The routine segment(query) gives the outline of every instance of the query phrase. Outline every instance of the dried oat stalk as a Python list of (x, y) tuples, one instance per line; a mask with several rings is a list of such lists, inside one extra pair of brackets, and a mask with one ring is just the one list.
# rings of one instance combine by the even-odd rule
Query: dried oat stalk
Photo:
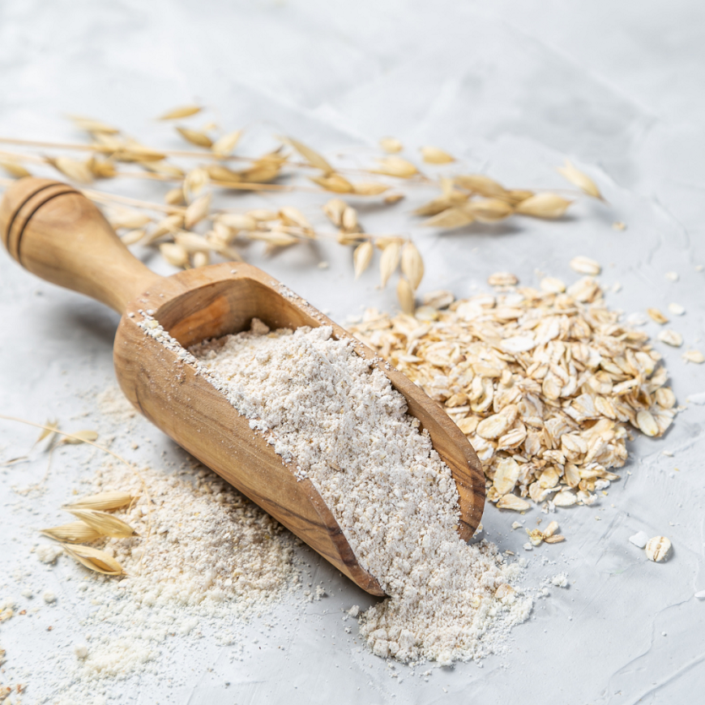
[[(35, 170), (50, 167), (78, 185), (121, 177), (164, 182), (164, 204), (135, 201), (136, 208), (110, 208), (106, 214), (125, 245), (155, 247), (167, 262), (177, 268), (201, 267), (216, 261), (241, 261), (244, 247), (252, 243), (263, 243), (267, 255), (326, 235), (290, 200), (262, 218), (250, 211), (224, 211), (213, 207), (216, 193), (231, 195), (254, 189), (289, 194), (301, 188), (356, 199), (381, 197), (379, 204), (392, 206), (407, 195), (403, 192), (388, 193), (392, 182), (410, 193), (416, 184), (436, 182), (441, 194), (413, 211), (431, 228), (448, 229), (499, 223), (516, 214), (548, 219), (561, 217), (572, 202), (556, 193), (510, 188), (483, 174), (446, 175), (445, 169), (461, 170), (454, 155), (436, 146), (420, 147), (421, 160), (432, 172), (422, 175), (417, 160), (400, 155), (405, 148), (399, 140), (388, 136), (379, 142), (384, 155), (365, 171), (368, 176), (359, 181), (356, 170), (340, 167), (311, 146), (291, 136), (279, 137), (281, 147), (260, 155), (248, 156), (239, 153), (243, 130), (224, 130), (212, 122), (195, 127), (193, 117), (202, 115), (204, 107), (193, 104), (170, 109), (159, 117), (185, 141), (183, 150), (165, 150), (146, 145), (124, 134), (118, 127), (86, 116), (68, 116), (74, 126), (89, 138), (88, 144), (68, 145), (48, 143), (5, 138), (2, 142), (42, 151), (33, 155), (0, 151), (0, 166), (13, 178), (23, 178)], [(415, 244), (402, 237), (377, 237), (365, 235), (354, 204), (335, 198), (323, 206), (338, 232), (333, 236), (340, 245), (353, 248), (352, 266), (356, 279), (373, 263), (375, 248), (381, 250), (380, 273), (383, 286), (402, 264), (397, 290), (401, 310), (412, 313), (416, 305), (414, 296), (424, 272), (422, 257)], [(593, 180), (569, 162), (557, 170), (583, 193), (602, 200), (602, 195)], [(93, 191), (86, 194), (102, 203), (121, 198)], [(89, 158), (76, 158), (65, 155), (69, 148), (90, 152)]]

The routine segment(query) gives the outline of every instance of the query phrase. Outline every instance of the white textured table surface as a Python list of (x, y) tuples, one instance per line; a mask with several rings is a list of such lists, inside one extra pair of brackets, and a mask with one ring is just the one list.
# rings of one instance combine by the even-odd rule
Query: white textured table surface
[[(200, 100), (219, 109), (222, 124), (288, 133), (331, 153), (337, 148), (368, 150), (387, 133), (411, 146), (439, 145), (509, 185), (561, 187), (553, 167), (568, 157), (590, 170), (602, 186), (610, 206), (582, 201), (573, 209), (574, 220), (557, 223), (528, 222), (441, 236), (411, 226), (404, 204), (385, 213), (362, 212), (375, 231), (414, 233), (428, 265), (422, 292), (444, 286), (463, 296), (484, 285), (488, 273), (509, 268), (527, 284), (537, 283), (536, 270), (573, 281), (567, 262), (579, 253), (604, 263), (603, 283), (621, 282), (621, 292), (607, 295), (610, 305), (628, 312), (679, 302), (688, 312), (672, 324), (692, 347), (702, 347), (705, 274), (694, 267), (704, 262), (705, 118), (705, 5), (695, 0), (590, 3), (501, 0), (494, 2), (228, 2), (0, 2), (0, 134), (27, 137), (75, 138), (58, 116), (70, 112), (105, 118), (139, 135), (161, 134), (147, 118), (176, 104)], [(399, 668), (400, 680), (390, 678), (386, 663), (359, 649), (343, 631), (340, 608), (370, 600), (315, 560), (316, 577), (332, 596), (309, 606), (295, 627), (279, 634), (253, 622), (243, 661), (230, 662), (225, 648), (204, 637), (195, 651), (186, 653), (173, 641), (165, 648), (179, 686), (147, 676), (102, 686), (95, 693), (113, 703), (455, 703), (676, 704), (701, 702), (705, 688), (705, 604), (693, 596), (704, 588), (705, 494), (702, 477), (704, 407), (690, 404), (663, 440), (637, 439), (622, 479), (598, 505), (560, 511), (557, 517), (568, 541), (530, 553), (527, 586), (565, 569), (572, 586), (537, 602), (532, 619), (514, 630), (510, 653), (437, 671), (427, 683)], [(37, 281), (3, 256), (0, 262), (0, 412), (41, 421), (54, 415), (70, 423), (95, 410), (95, 395), (113, 381), (111, 349), (117, 317), (96, 303)], [(46, 494), (31, 500), (13, 491), (43, 476), (44, 461), (0, 468), (0, 599), (20, 592), (25, 577), (18, 569), (37, 534), (81, 473), (72, 454), (57, 454)], [(377, 290), (374, 272), (353, 286), (348, 257), (331, 244), (320, 253), (292, 251), (270, 261), (254, 260), (339, 321), (369, 305), (394, 308), (393, 292)], [(58, 612), (38, 614), (34, 623), (57, 625), (53, 633), (21, 627), (16, 619), (0, 626), (0, 643), (8, 652), (8, 667), (39, 671), (48, 653), (71, 645), (77, 629), (64, 562), (51, 569), (37, 568), (33, 578), (59, 594)], [(684, 364), (677, 350), (657, 344), (667, 362), (679, 402), (705, 389), (705, 368)], [(668, 564), (653, 564), (626, 539), (637, 531), (670, 536), (676, 550)], [(515, 517), (489, 508), (484, 521), (489, 539), (518, 552), (525, 539), (508, 529)], [(36, 435), (34, 430), (0, 421), (0, 461), (23, 454)], [(130, 456), (141, 463), (181, 454), (170, 442), (143, 422), (134, 433), (152, 440)], [(58, 699), (49, 681), (31, 680), (24, 702)], [(629, 224), (625, 233), (611, 229), (615, 219)], [(313, 266), (320, 257), (332, 263), (326, 271)], [(677, 283), (665, 279), (667, 270), (680, 273)], [(298, 608), (281, 606), (284, 616)]]

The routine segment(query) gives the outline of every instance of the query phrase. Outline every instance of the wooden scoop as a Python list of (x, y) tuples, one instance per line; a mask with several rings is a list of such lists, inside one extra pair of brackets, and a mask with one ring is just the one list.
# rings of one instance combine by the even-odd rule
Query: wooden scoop
[(243, 263), (225, 263), (183, 271), (166, 278), (153, 273), (128, 251), (97, 208), (72, 186), (47, 179), (25, 178), (9, 187), (0, 206), (0, 234), (9, 254), (28, 270), (46, 280), (90, 296), (110, 306), (122, 315), (114, 343), (114, 361), (117, 378), (125, 395), (138, 410), (180, 445), (278, 520), (363, 589), (375, 595), (384, 594), (376, 578), (361, 567), (333, 515), (310, 480), (297, 481), (292, 465), (285, 462), (261, 436), (255, 434), (221, 392), (138, 326), (143, 311), (151, 314), (184, 348), (209, 338), (246, 330), (255, 316), (272, 328), (332, 325), (335, 338), (355, 340), (357, 352), (384, 373), (408, 402), (409, 411), (429, 432), (435, 449), (452, 470), (460, 497), (461, 520), (458, 532), (465, 541), (472, 536), (482, 517), (486, 485), (479, 461), (468, 440), (440, 407), (401, 373), (386, 366), (375, 353), (263, 271)]

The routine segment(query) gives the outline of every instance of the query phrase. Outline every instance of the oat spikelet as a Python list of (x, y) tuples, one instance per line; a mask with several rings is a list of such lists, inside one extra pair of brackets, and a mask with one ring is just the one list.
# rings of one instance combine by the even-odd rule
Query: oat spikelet
[(125, 209), (107, 218), (114, 229), (133, 229), (143, 227), (151, 222), (151, 216), (138, 211)]
[(173, 266), (181, 268), (188, 264), (188, 254), (184, 247), (175, 243), (164, 243), (159, 246), (161, 255), (167, 262)]
[[(243, 230), (249, 231), (257, 229), (257, 220), (253, 215), (245, 214), (226, 213), (218, 216), (218, 222), (236, 232)], [(275, 218), (276, 214), (272, 213), (272, 214)]]
[(14, 178), (23, 178), (32, 175), (25, 167), (13, 160), (5, 159), (0, 160), (0, 165), (8, 175)]
[(105, 552), (86, 546), (73, 546), (66, 544), (61, 544), (65, 552), (90, 570), (107, 575), (119, 576), (124, 574), (124, 570), (119, 562)]
[(197, 194), (209, 183), (210, 179), (207, 169), (198, 167), (190, 171), (189, 171), (185, 178), (183, 187), (186, 195), (190, 197)]
[(505, 219), (513, 213), (513, 208), (507, 201), (499, 199), (481, 199), (471, 201), (465, 206), (463, 210), (473, 216), (476, 221), (487, 223), (493, 223)]
[(420, 253), (413, 242), (406, 242), (402, 249), (401, 260), (401, 269), (408, 282), (411, 287), (412, 291), (416, 291), (424, 275), (424, 266), (422, 257)]
[(179, 126), (175, 128), (184, 139), (194, 145), (207, 148), (211, 148), (213, 145), (212, 139), (204, 132)]
[(118, 174), (114, 163), (110, 160), (100, 160), (94, 155), (87, 160), (86, 164), (93, 175), (97, 178), (113, 178)]
[(230, 155), (241, 138), (242, 130), (236, 130), (221, 137), (213, 144), (212, 149), (215, 155), (224, 156)]
[(351, 193), (355, 191), (353, 185), (346, 179), (339, 174), (334, 173), (327, 176), (311, 177), (311, 181), (312, 181), (320, 186), (325, 190), (337, 193)]
[(180, 214), (174, 214), (159, 221), (148, 237), (145, 244), (150, 244), (165, 235), (174, 233), (177, 230), (183, 225), (183, 216)]
[(333, 173), (334, 169), (324, 157), (314, 150), (296, 139), (289, 137), (280, 137), (281, 140), (292, 147), (308, 162), (310, 166), (320, 169), (327, 175)]
[(379, 195), (385, 192), (389, 189), (389, 186), (376, 182), (358, 182), (353, 185), (353, 190), (355, 194), (363, 196), (372, 196)]
[(556, 168), (558, 172), (571, 183), (575, 185), (588, 195), (599, 200), (605, 200), (594, 181), (589, 177), (574, 166), (570, 161), (566, 160), (565, 166)]
[(454, 182), (459, 186), (473, 193), (489, 198), (506, 198), (508, 193), (506, 189), (498, 182), (484, 175), (476, 175), (462, 175), (454, 178)]
[(398, 193), (394, 193), (387, 195), (384, 199), (384, 203), (388, 205), (392, 205), (398, 203), (406, 197), (403, 193), (396, 192)]
[(462, 207), (469, 199), (471, 195), (452, 189), (450, 189), (447, 193), (424, 204), (413, 211), (415, 215), (422, 216), (432, 216), (437, 215), (451, 208), (458, 207)]
[(96, 133), (110, 135), (119, 134), (120, 130), (117, 128), (101, 121), (85, 117), (73, 115), (69, 115), (68, 117), (74, 124), (78, 128), (86, 131), (92, 134)]
[(135, 530), (128, 524), (119, 518), (108, 513), (92, 509), (71, 508), (69, 511), (80, 520), (84, 522), (104, 536), (116, 538), (128, 538), (136, 535)]
[(182, 247), (189, 254), (193, 254), (201, 252), (207, 252), (211, 246), (208, 240), (204, 237), (195, 233), (186, 231), (176, 232), (174, 236), (176, 243)]
[(403, 145), (400, 140), (390, 137), (385, 137), (380, 140), (379, 144), (382, 150), (390, 154), (395, 154), (401, 152), (403, 149)]
[(400, 157), (394, 156), (390, 156), (378, 160), (379, 164), (377, 168), (370, 170), (374, 173), (400, 178), (410, 178), (419, 173), (416, 166), (410, 162)]
[(220, 164), (212, 164), (205, 167), (209, 177), (214, 180), (219, 182), (224, 185), (231, 183), (241, 183), (243, 180), (242, 174), (232, 170)]
[(372, 243), (367, 241), (355, 247), (353, 257), (355, 276), (355, 280), (367, 269), (372, 259), (374, 251), (374, 247)]
[(550, 193), (540, 193), (520, 202), (516, 207), (516, 212), (520, 214), (539, 218), (552, 219), (558, 218), (562, 216), (572, 202), (556, 194)]
[(207, 194), (198, 198), (188, 206), (184, 216), (184, 224), (186, 228), (191, 228), (207, 216), (210, 208), (212, 198), (211, 194)]
[(438, 148), (431, 146), (425, 146), (421, 148), (422, 157), (424, 162), (430, 164), (447, 164), (455, 161), (455, 158), (447, 152)]
[(88, 442), (94, 442), (100, 435), (95, 431), (86, 429), (78, 431), (68, 436), (63, 437), (61, 443), (64, 444), (76, 445)]
[(399, 242), (391, 242), (384, 247), (380, 260), (380, 264), (381, 286), (384, 288), (390, 277), (396, 269), (399, 263), (401, 248)]
[(342, 223), (342, 217), (347, 205), (343, 200), (336, 198), (327, 202), (322, 208), (322, 209), (326, 215), (335, 226), (341, 227)]
[(414, 294), (413, 290), (408, 280), (403, 277), (400, 277), (397, 286), (397, 297), (402, 310), (406, 314), (413, 315), (415, 309)]
[(257, 240), (265, 242), (269, 245), (275, 247), (285, 247), (299, 243), (301, 240), (293, 235), (278, 231), (273, 230), (271, 231), (258, 231), (247, 233), (248, 240)]
[(71, 543), (86, 543), (94, 541), (100, 538), (103, 535), (94, 528), (82, 521), (76, 521), (55, 527), (44, 529), (40, 532), (44, 535), (60, 542)]
[(279, 216), (285, 224), (298, 226), (306, 230), (312, 231), (311, 224), (303, 213), (299, 209), (289, 206), (281, 209), (279, 213)]
[(515, 205), (535, 195), (533, 191), (520, 189), (512, 189), (506, 192), (506, 197), (509, 202)]
[(164, 198), (165, 203), (172, 205), (179, 206), (185, 204), (185, 198), (182, 185), (169, 190), (166, 194)]
[(429, 227), (434, 227), (446, 229), (451, 229), (465, 226), (473, 222), (475, 218), (463, 208), (450, 208), (424, 221), (423, 225)]
[(194, 253), (192, 257), (192, 266), (195, 268), (206, 266), (210, 263), (210, 256), (208, 252), (204, 251), (199, 251)]
[(342, 229), (349, 233), (360, 232), (360, 226), (358, 221), (357, 212), (353, 207), (347, 206), (343, 212), (341, 220), (341, 225)]
[(256, 221), (259, 222), (277, 220), (279, 216), (278, 217), (278, 212), (271, 210), (261, 208), (247, 211), (246, 215), (252, 218)]
[(88, 496), (63, 506), (66, 509), (87, 509), (102, 510), (102, 511), (120, 508), (130, 504), (134, 498), (129, 493), (118, 490), (112, 490), (93, 495)]
[(68, 178), (78, 183), (87, 184), (93, 182), (93, 175), (86, 163), (78, 161), (68, 157), (63, 157), (51, 158), (47, 157), (47, 162)]
[(59, 427), (58, 421), (54, 420), (49, 420), (43, 425), (46, 426), (42, 430), (39, 436), (35, 442), (35, 444), (40, 442), (49, 436), (51, 442), (57, 431)]
[(198, 113), (203, 109), (199, 106), (193, 105), (188, 105), (175, 108), (168, 111), (159, 117), (158, 120), (171, 120), (189, 117)]

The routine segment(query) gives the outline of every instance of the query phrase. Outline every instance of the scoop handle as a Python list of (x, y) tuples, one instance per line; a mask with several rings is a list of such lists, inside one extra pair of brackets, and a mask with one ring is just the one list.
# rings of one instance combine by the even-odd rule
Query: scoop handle
[(130, 253), (96, 206), (72, 186), (55, 180), (28, 177), (19, 180), (8, 188), (0, 205), (0, 237), (9, 254), (27, 270), (52, 283), (87, 295), (107, 305), (122, 314), (128, 303), (162, 277), (153, 272)]

